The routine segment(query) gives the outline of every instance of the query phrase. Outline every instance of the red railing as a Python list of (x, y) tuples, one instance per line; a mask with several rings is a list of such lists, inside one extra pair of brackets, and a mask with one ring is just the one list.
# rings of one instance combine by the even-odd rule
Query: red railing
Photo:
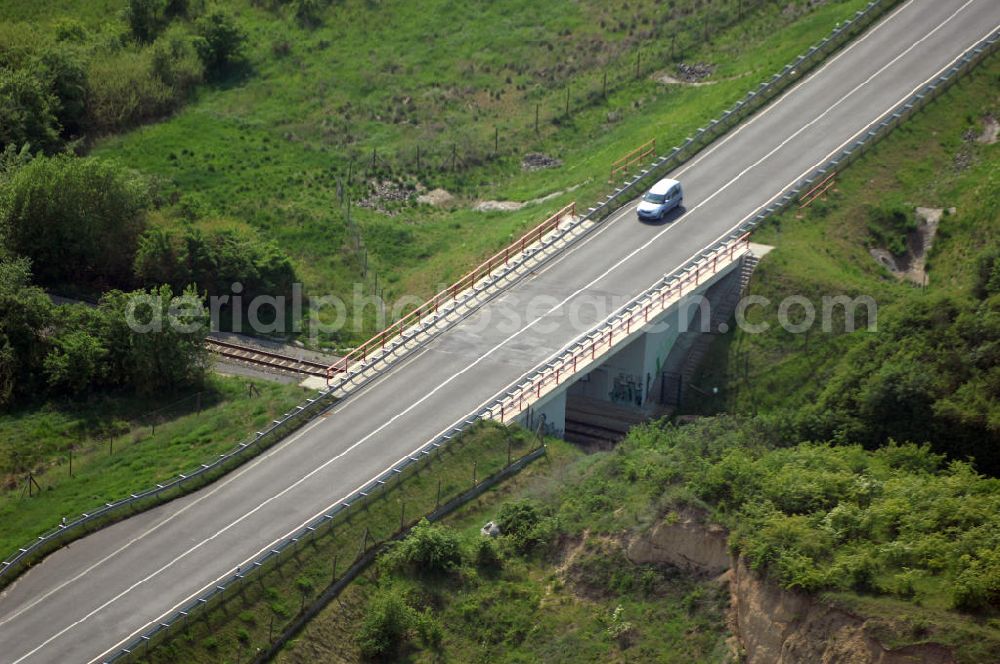
[(825, 193), (834, 186), (835, 182), (836, 171), (834, 171), (820, 182), (805, 193), (800, 196), (801, 203), (799, 209), (805, 208)]
[(438, 293), (423, 304), (386, 328), (327, 368), (327, 380), (331, 379), (336, 373), (344, 372), (355, 363), (366, 361), (369, 355), (378, 350), (384, 349), (387, 342), (391, 340), (425, 316), (438, 311), (441, 305), (452, 299), (482, 278), (491, 276), (493, 270), (502, 265), (507, 265), (510, 259), (514, 257), (539, 240), (547, 233), (556, 228), (561, 220), (568, 215), (575, 215), (575, 203), (570, 203), (499, 252), (495, 254), (447, 288)]
[(608, 351), (620, 340), (649, 322), (651, 316), (659, 314), (688, 291), (699, 285), (701, 278), (707, 274), (715, 274), (720, 266), (720, 258), (724, 267), (748, 249), (750, 233), (746, 234), (719, 249), (700, 263), (696, 270), (657, 291), (653, 291), (645, 298), (646, 302), (636, 307), (630, 315), (611, 324), (585, 345), (570, 355), (564, 357), (546, 371), (537, 375), (517, 391), (490, 408), (490, 416), (504, 423), (514, 418), (543, 395), (558, 386), (562, 380), (576, 373), (581, 364), (586, 366)]
[(656, 140), (652, 139), (613, 163), (610, 172), (609, 183), (613, 183), (617, 176), (626, 174), (631, 168), (639, 163), (643, 160), (656, 154)]

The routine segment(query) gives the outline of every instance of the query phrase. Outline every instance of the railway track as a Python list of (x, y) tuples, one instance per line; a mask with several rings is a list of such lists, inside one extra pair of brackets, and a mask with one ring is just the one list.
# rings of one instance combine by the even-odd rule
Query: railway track
[(326, 377), (327, 364), (269, 351), (254, 347), (209, 338), (204, 341), (207, 349), (212, 353), (228, 359), (238, 360), (253, 365), (304, 375)]

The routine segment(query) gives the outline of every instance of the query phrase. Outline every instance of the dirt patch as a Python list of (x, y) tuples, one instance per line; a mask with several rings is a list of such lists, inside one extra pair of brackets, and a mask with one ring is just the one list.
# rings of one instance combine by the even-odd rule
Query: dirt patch
[[(915, 212), (918, 221), (916, 229), (907, 234), (906, 252), (901, 256), (895, 256), (885, 249), (874, 247), (869, 249), (870, 255), (879, 263), (899, 279), (925, 286), (929, 278), (926, 271), (927, 256), (932, 248), (935, 236), (946, 210), (939, 208), (916, 207)], [(955, 208), (950, 208), (947, 213), (955, 215)]]
[(601, 601), (624, 594), (637, 592), (647, 596), (663, 596), (669, 593), (672, 585), (682, 576), (681, 570), (669, 564), (637, 563), (630, 560), (626, 554), (627, 537), (586, 535), (578, 541), (574, 541), (566, 547), (563, 560), (556, 572), (569, 589), (578, 597), (593, 601)]
[(437, 188), (420, 195), (415, 198), (418, 203), (436, 206), (443, 206), (454, 200), (454, 196), (446, 190), (441, 188)]
[(506, 212), (519, 210), (524, 207), (527, 203), (514, 201), (501, 201), (491, 200), (489, 201), (482, 201), (476, 204), (473, 209), (479, 212)]
[(988, 114), (982, 118), (984, 127), (982, 133), (975, 137), (976, 142), (987, 145), (996, 143), (1000, 132), (1000, 123), (994, 115)]
[(496, 200), (482, 201), (473, 206), (473, 210), (480, 212), (506, 212), (519, 210), (527, 206), (543, 203), (575, 190), (583, 184), (577, 184), (567, 189), (556, 191), (541, 197), (522, 202), (509, 200), (501, 201)]
[(525, 154), (522, 160), (522, 169), (526, 171), (534, 171), (551, 168), (559, 167), (563, 164), (562, 160), (540, 153), (532, 153)]

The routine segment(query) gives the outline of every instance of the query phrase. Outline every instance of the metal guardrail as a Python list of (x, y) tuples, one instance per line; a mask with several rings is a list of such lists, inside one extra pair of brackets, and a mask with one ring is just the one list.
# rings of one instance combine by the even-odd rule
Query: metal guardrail
[[(644, 298), (669, 297), (675, 288), (680, 289), (684, 283), (697, 280), (699, 271), (717, 267), (719, 257), (727, 251), (741, 251), (739, 244), (747, 242), (747, 233), (765, 220), (788, 209), (817, 182), (848, 165), (903, 121), (918, 111), (1000, 46), (1000, 33), (996, 33), (965, 53), (953, 67), (884, 117), (874, 128), (836, 157), (782, 196), (778, 201), (735, 230), (731, 235), (700, 256), (662, 278), (626, 305), (625, 310), (605, 325), (621, 327), (645, 312)], [(255, 569), (307, 538), (314, 536), (317, 529), (354, 504), (365, 499), (412, 464), (420, 461), (445, 445), (471, 425), (483, 419), (495, 419), (517, 389), (531, 388), (539, 380), (549, 380), (558, 362), (571, 358), (596, 333), (592, 331), (559, 358), (538, 369), (520, 383), (501, 392), (492, 403), (456, 424), (448, 431), (418, 450), (399, 465), (391, 468), (356, 493), (354, 497), (342, 503), (265, 554), (242, 573), (238, 569), (230, 579), (213, 587), (165, 622), (159, 623), (105, 662), (116, 662), (157, 635), (162, 634), (216, 597), (222, 596), (226, 589), (244, 581), (251, 567)]]
[[(680, 145), (655, 160), (650, 166), (622, 184), (584, 215), (558, 228), (559, 236), (552, 241), (568, 239), (567, 246), (581, 239), (625, 202), (636, 197), (650, 181), (661, 177), (684, 163), (713, 141), (733, 128), (810, 71), (832, 53), (902, 0), (873, 0), (852, 18), (840, 24), (826, 37), (743, 98)], [(500, 271), (479, 286), (474, 286), (463, 299), (452, 302), (450, 307), (441, 302), (435, 303), (433, 312), (422, 318), (418, 316), (409, 330), (392, 330), (392, 341), (374, 344), (375, 354), (363, 353), (363, 359), (352, 366), (349, 361), (333, 366), (328, 376), (337, 372), (338, 382), (333, 385), (328, 377), (328, 386), (335, 391), (353, 384), (355, 376), (360, 376), (386, 358), (395, 356), (413, 338), (434, 328), (442, 318), (460, 309), (463, 304), (508, 276), (521, 277), (526, 271), (517, 272), (534, 254), (532, 248), (523, 248), (525, 253)]]
[(500, 398), (499, 402), (488, 409), (490, 417), (504, 423), (512, 421), (529, 406), (556, 389), (565, 380), (595, 365), (619, 343), (625, 340), (680, 300), (689, 292), (696, 289), (704, 279), (703, 275), (711, 277), (743, 256), (749, 249), (749, 232), (719, 247), (707, 255), (698, 258), (696, 264), (672, 277), (666, 277), (631, 302), (623, 313), (587, 334), (540, 370), (532, 373), (530, 378)]
[(748, 243), (750, 232), (767, 219), (786, 210), (803, 197), (813, 200), (817, 189), (827, 186), (833, 177), (903, 122), (945, 91), (952, 84), (1000, 47), (1000, 32), (996, 32), (967, 51), (943, 74), (885, 115), (875, 126), (828, 163), (800, 182), (771, 205), (694, 259), (660, 279), (625, 305), (622, 311), (599, 327), (581, 336), (557, 357), (525, 376), (520, 383), (510, 386), (503, 395), (479, 413), (478, 417), (508, 422), (529, 406), (553, 390), (567, 377), (587, 367), (595, 357), (610, 351), (615, 337), (624, 338), (649, 321), (649, 316), (662, 311), (682, 296), (686, 286), (697, 285), (700, 272), (704, 270), (715, 273), (720, 255), (730, 262), (741, 244)]
[[(349, 369), (338, 376), (343, 379), (304, 403), (216, 460), (150, 489), (111, 503), (107, 503), (45, 533), (0, 563), (0, 585), (7, 583), (25, 567), (46, 553), (98, 527), (143, 507), (151, 506), (186, 492), (235, 467), (319, 414), (334, 402), (334, 393), (361, 373)], [(631, 199), (644, 182), (676, 168), (784, 90), (901, 0), (873, 0), (853, 18), (838, 26), (832, 33), (744, 98), (670, 152), (660, 157), (647, 169), (629, 180), (582, 216), (560, 231), (565, 236), (588, 222), (599, 222), (619, 208), (622, 201)], [(413, 461), (439, 447), (476, 420), (491, 416), (488, 409), (466, 419), (410, 457)], [(784, 209), (794, 197), (787, 193), (782, 200), (736, 230), (737, 234), (745, 233), (779, 209)], [(853, 161), (852, 156), (863, 151), (867, 141), (859, 141), (860, 145), (844, 151), (843, 164)], [(932, 96), (917, 94), (911, 107), (922, 107)], [(954, 77), (950, 71), (942, 79), (934, 96)], [(382, 475), (390, 477), (401, 471), (394, 468)], [(995, 35), (988, 46), (990, 53), (996, 47)], [(144, 634), (136, 640), (140, 646), (150, 635)], [(398, 341), (401, 346), (408, 340), (404, 331)], [(893, 128), (901, 121), (894, 113)], [(365, 488), (379, 485), (380, 478)], [(494, 283), (502, 277), (493, 274)], [(812, 182), (811, 178), (802, 183), (806, 186)], [(837, 168), (840, 162), (834, 161), (832, 167)]]
[[(190, 490), (242, 462), (304, 423), (330, 405), (335, 393), (364, 372), (347, 368), (336, 383), (276, 421), (269, 427), (209, 464), (203, 464), (189, 472), (148, 490), (96, 508), (39, 536), (0, 563), (0, 586), (5, 584), (33, 561), (59, 546), (142, 506), (148, 507)], [(582, 217), (560, 229), (561, 236), (565, 237), (588, 222), (601, 221), (618, 208), (624, 196), (630, 197), (646, 180), (675, 168), (691, 157), (706, 144), (737, 124), (800, 77), (900, 0), (873, 0), (852, 19), (837, 27), (830, 35), (760, 86), (668, 154), (660, 157), (649, 168), (622, 185)], [(530, 248), (526, 248), (515, 264), (491, 275), (490, 284), (496, 283), (526, 262)], [(408, 340), (405, 329), (381, 353), (395, 354)], [(416, 322), (417, 333), (427, 329), (426, 318)], [(465, 301), (475, 297), (477, 289), (474, 284)], [(455, 300), (451, 310), (457, 309), (464, 302)]]

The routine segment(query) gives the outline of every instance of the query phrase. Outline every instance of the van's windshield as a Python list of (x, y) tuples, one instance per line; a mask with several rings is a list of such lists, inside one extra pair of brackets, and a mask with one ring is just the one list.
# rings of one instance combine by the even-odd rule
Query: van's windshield
[(647, 192), (643, 197), (643, 200), (655, 204), (663, 204), (667, 198), (666, 194), (655, 194), (651, 192)]

